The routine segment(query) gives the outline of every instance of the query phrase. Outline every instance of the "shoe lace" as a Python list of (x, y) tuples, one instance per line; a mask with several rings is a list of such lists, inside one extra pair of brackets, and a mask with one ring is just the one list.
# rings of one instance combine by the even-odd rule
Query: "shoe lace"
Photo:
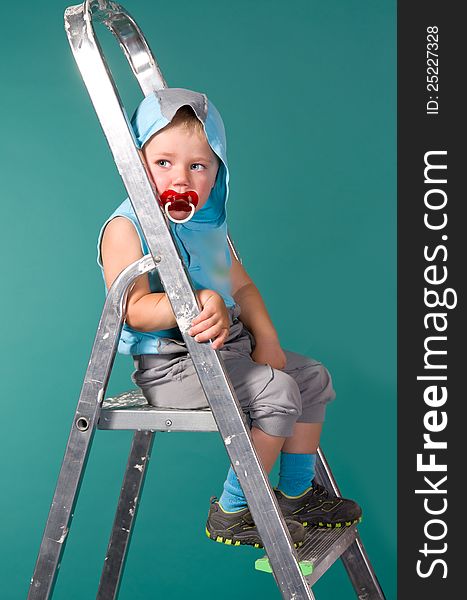
[(313, 495), (319, 497), (328, 498), (329, 494), (329, 492), (325, 487), (318, 483), (314, 481), (313, 482)]

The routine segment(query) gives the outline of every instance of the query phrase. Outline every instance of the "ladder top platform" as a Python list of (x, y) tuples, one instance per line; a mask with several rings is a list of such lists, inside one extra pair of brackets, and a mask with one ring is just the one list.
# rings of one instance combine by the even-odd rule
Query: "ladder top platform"
[(97, 428), (104, 430), (140, 430), (163, 431), (218, 431), (211, 409), (181, 409), (159, 408), (149, 405), (139, 389), (134, 389), (104, 400)]

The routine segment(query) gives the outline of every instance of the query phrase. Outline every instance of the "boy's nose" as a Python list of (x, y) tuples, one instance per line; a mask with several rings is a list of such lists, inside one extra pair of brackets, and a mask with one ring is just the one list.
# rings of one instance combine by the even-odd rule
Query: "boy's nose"
[(188, 190), (189, 189), (189, 185), (186, 183), (175, 183), (175, 182), (171, 184), (170, 188), (177, 192), (178, 193), (182, 193)]
[(180, 188), (188, 188), (190, 180), (188, 174), (184, 171), (180, 170), (180, 171), (176, 173), (172, 181), (172, 188), (177, 192), (181, 193), (186, 190)]

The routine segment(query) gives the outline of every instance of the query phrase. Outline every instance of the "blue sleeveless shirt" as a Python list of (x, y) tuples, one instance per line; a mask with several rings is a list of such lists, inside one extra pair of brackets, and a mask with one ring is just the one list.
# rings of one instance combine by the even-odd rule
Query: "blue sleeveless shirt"
[[(180, 88), (166, 88), (149, 95), (140, 104), (131, 121), (136, 143), (140, 148), (156, 132), (170, 122), (178, 109), (185, 105), (190, 105), (203, 125), (208, 143), (221, 160), (215, 184), (205, 205), (186, 223), (177, 223), (167, 220), (181, 255), (196, 289), (212, 289), (220, 294), (228, 309), (236, 304), (231, 294), (231, 283), (230, 274), (231, 260), (227, 238), (226, 205), (228, 194), (229, 175), (226, 156), (225, 132), (222, 120), (217, 110), (204, 94)], [(137, 331), (124, 322), (117, 352), (128, 355), (151, 354), (163, 353), (166, 346), (174, 340), (183, 341), (179, 328), (146, 332)], [(118, 216), (126, 218), (132, 222), (138, 234), (143, 255), (148, 254), (149, 250), (129, 198), (127, 198), (110, 216), (100, 229), (97, 246), (97, 261), (104, 276), (101, 252), (101, 242), (105, 227), (112, 219)], [(156, 269), (148, 274), (151, 293), (165, 291)]]

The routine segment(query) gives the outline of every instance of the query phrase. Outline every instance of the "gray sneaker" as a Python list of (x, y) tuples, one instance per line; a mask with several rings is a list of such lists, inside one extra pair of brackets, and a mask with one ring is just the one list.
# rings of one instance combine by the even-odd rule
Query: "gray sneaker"
[(359, 505), (355, 501), (339, 497), (331, 496), (326, 488), (319, 484), (313, 481), (311, 490), (298, 497), (291, 497), (286, 495), (275, 487), (274, 491), (283, 514), (298, 521), (305, 527), (335, 528), (344, 527), (348, 527), (361, 521), (362, 517), (362, 511)]
[[(234, 512), (225, 512), (219, 504), (217, 497), (212, 496), (206, 527), (206, 535), (214, 541), (234, 546), (243, 545), (251, 545), (257, 548), (262, 548), (263, 544), (260, 537), (248, 507)], [(300, 523), (290, 517), (285, 517), (285, 521), (292, 539), (296, 548), (302, 545), (305, 535), (304, 527)]]

